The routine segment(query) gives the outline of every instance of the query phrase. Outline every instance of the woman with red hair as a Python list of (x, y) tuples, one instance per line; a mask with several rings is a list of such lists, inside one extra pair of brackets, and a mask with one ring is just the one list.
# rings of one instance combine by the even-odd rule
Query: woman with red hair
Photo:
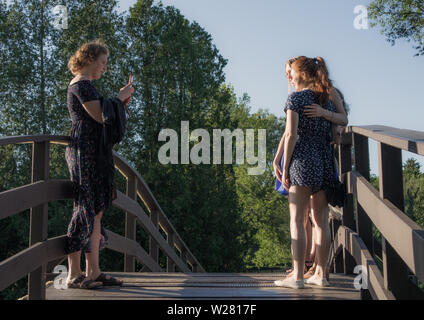
[[(336, 112), (332, 112), (323, 108), (317, 104), (306, 106), (304, 111), (306, 116), (310, 118), (317, 117), (322, 117), (337, 125), (337, 134), (334, 138), (335, 141), (338, 141), (340, 135), (344, 130), (348, 122), (347, 114), (348, 112), (348, 106), (345, 101), (343, 95), (339, 89), (332, 87), (330, 90), (330, 94), (329, 99), (332, 100), (336, 108)], [(305, 217), (306, 245), (305, 262), (305, 272), (304, 279), (308, 278), (315, 273), (317, 260), (315, 246), (315, 229), (314, 225), (316, 225), (314, 217), (315, 208), (313, 208), (313, 204), (311, 200), (310, 203), (308, 213)], [(282, 166), (280, 165), (283, 154), (285, 140), (285, 136), (283, 134), (275, 156), (273, 165), (275, 174), (278, 180), (281, 180), (282, 170)], [(300, 58), (307, 58), (304, 56), (298, 56), (288, 60), (285, 64), (285, 74), (288, 80), (288, 91), (290, 95), (291, 89), (290, 85), (292, 81), (291, 68), (292, 64)], [(293, 276), (293, 268), (286, 271), (288, 276)]]
[(324, 60), (320, 57), (314, 58), (300, 57), (291, 64), (290, 72), (291, 82), (295, 90), (288, 98), (285, 109), (287, 116), (284, 149), (284, 167), (281, 173), (281, 181), (289, 192), (290, 226), (292, 241), (293, 267), (293, 276), (275, 282), (276, 285), (294, 288), (304, 288), (304, 279), (303, 281), (306, 245), (304, 222), (309, 206), (309, 200), (315, 210), (316, 234), (317, 267), (314, 275), (305, 281), (309, 283), (324, 286), (329, 285), (324, 275), (330, 246), (330, 235), (328, 227), (328, 213), (326, 209), (328, 204), (324, 190), (331, 185), (336, 178), (334, 162), (329, 139), (332, 128), (331, 122), (322, 117), (307, 117), (305, 106), (319, 104), (325, 111), (334, 116), (336, 108), (330, 97), (333, 87), (331, 81), (328, 77), (328, 71)]

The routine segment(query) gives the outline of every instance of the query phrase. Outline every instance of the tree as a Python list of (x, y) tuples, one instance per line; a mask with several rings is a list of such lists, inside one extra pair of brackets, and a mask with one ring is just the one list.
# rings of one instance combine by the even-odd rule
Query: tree
[(411, 158), (406, 161), (404, 165), (403, 175), (404, 179), (405, 212), (409, 217), (422, 227), (424, 227), (424, 174), (420, 170), (420, 165), (415, 159)]
[[(122, 64), (124, 47), (121, 41), (122, 19), (116, 12), (117, 1), (113, 0), (94, 1), (82, 0), (55, 1), (51, 0), (14, 1), (8, 8), (2, 0), (0, 6), (0, 62), (3, 67), (0, 70), (0, 135), (29, 135), (46, 133), (67, 135), (69, 133), (70, 121), (66, 104), (66, 88), (72, 76), (67, 69), (67, 62), (70, 56), (83, 42), (103, 37), (112, 53), (108, 74), (96, 85), (104, 95), (109, 96), (112, 92), (117, 93), (127, 80), (118, 65)], [(30, 183), (31, 144), (4, 146), (0, 147), (0, 192)], [(27, 247), (28, 243), (29, 209), (24, 212), (0, 221), (0, 261)], [(64, 234), (72, 212), (72, 200), (49, 202), (49, 237)], [(51, 159), (50, 178), (70, 178), (64, 159), (64, 147), (52, 145), (50, 155)], [(67, 6), (69, 16), (69, 29), (55, 30), (53, 24), (53, 8), (58, 4)], [(22, 296), (26, 286), (25, 278), (2, 292), (1, 297), (14, 298)], [(124, 220), (120, 211), (113, 208), (105, 219), (107, 224), (117, 228), (123, 228)], [(122, 259), (105, 259), (101, 257), (101, 267), (107, 270), (121, 270)]]
[[(241, 209), (241, 217), (245, 225), (246, 230), (243, 236), (243, 240), (248, 250), (244, 257), (244, 269), (256, 269), (283, 268), (291, 263), (290, 245), (291, 241), (289, 227), (289, 211), (287, 199), (275, 191), (275, 179), (272, 162), (285, 127), (285, 122), (283, 118), (279, 118), (265, 110), (260, 109), (255, 113), (250, 113), (250, 99), (246, 93), (240, 100), (232, 115), (238, 123), (238, 127), (244, 129), (266, 129), (266, 168), (264, 173), (260, 175), (249, 175), (247, 171), (248, 165), (235, 166), (236, 180), (236, 188)], [(258, 150), (257, 141), (255, 139), (255, 150)]]
[(370, 26), (374, 27), (378, 25), (382, 28), (381, 33), (385, 35), (387, 40), (394, 46), (396, 40), (401, 39), (405, 39), (409, 42), (414, 42), (414, 48), (417, 52), (415, 56), (424, 55), (424, 4), (422, 0), (373, 0), (368, 7), (369, 16), (372, 22)]
[[(152, 0), (139, 0), (130, 10), (130, 14), (126, 20), (126, 33), (131, 40), (129, 50), (134, 56), (128, 63), (129, 70), (133, 70), (136, 81), (136, 92), (132, 98), (137, 102), (132, 110), (134, 117), (128, 122), (128, 134), (120, 149), (125, 154), (147, 183), (169, 219), (202, 265), (209, 271), (238, 271), (241, 267), (243, 250), (237, 237), (242, 231), (236, 192), (234, 188), (234, 173), (231, 166), (222, 164), (195, 164), (164, 165), (159, 162), (158, 155), (162, 143), (157, 142), (161, 129), (173, 129), (181, 136), (181, 121), (188, 121), (190, 130), (201, 128), (207, 130), (212, 137), (212, 128), (234, 128), (236, 124), (230, 118), (230, 109), (233, 107), (231, 97), (223, 85), (225, 78), (223, 71), (226, 62), (213, 43), (210, 35), (195, 22), (191, 23), (174, 7), (164, 7), (161, 3), (154, 5)], [(191, 142), (190, 147), (194, 146), (195, 142)]]
[(415, 159), (414, 158), (410, 158), (409, 157), (403, 166), (403, 171), (404, 175), (410, 176), (417, 177), (421, 174), (420, 170), (421, 166), (419, 162)]

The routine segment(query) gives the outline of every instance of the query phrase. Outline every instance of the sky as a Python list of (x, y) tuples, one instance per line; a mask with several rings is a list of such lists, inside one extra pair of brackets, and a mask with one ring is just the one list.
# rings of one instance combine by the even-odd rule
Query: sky
[[(372, 1), (366, 0), (265, 0), (261, 1), (243, 0), (162, 0), (162, 4), (176, 7), (190, 21), (196, 21), (211, 35), (214, 43), (224, 58), (228, 59), (228, 63), (224, 70), (227, 83), (231, 84), (239, 97), (246, 93), (251, 97), (251, 111), (255, 113), (259, 108), (266, 109), (277, 116), (284, 116), (283, 107), (288, 95), (287, 84), (283, 71), (284, 62), (294, 56), (303, 55), (311, 57), (321, 56), (325, 59), (335, 86), (342, 90), (350, 106), (349, 125), (357, 126), (378, 124), (406, 129), (423, 131), (424, 105), (423, 101), (424, 83), (422, 77), (424, 69), (424, 57), (414, 57), (415, 51), (410, 43), (404, 40), (397, 41), (395, 46), (391, 46), (377, 28), (359, 29), (355, 28), (354, 21), (365, 23), (357, 17), (362, 13), (354, 10), (359, 5), (366, 6)], [(378, 162), (377, 143), (370, 141), (370, 161), (372, 173), (378, 174)], [(121, 12), (127, 11), (138, 0), (120, 0), (119, 5)], [(424, 168), (424, 158), (408, 152), (403, 152), (403, 161), (410, 157), (415, 157)]]

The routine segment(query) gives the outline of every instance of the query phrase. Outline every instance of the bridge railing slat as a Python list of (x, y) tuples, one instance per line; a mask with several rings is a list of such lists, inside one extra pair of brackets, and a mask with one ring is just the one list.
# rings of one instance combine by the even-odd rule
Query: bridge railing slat
[[(50, 159), (49, 155), (50, 143), (67, 145), (70, 140), (69, 136), (36, 135), (36, 136), (0, 137), (0, 145), (32, 143), (33, 149), (32, 184), (5, 191), (0, 193), (0, 219), (12, 216), (27, 209), (31, 209), (30, 232), (30, 243), (28, 248), (0, 262), (0, 291), (29, 273), (28, 292), (29, 299), (44, 299), (46, 274), (50, 275), (56, 263), (61, 263), (66, 257), (64, 250), (66, 235), (51, 239), (47, 239), (47, 215), (48, 202), (56, 200), (69, 199), (73, 198), (72, 182), (68, 180), (49, 180), (49, 167)], [(118, 198), (113, 202), (114, 206), (120, 208), (126, 212), (126, 231), (125, 238), (106, 230), (110, 237), (108, 248), (125, 254), (125, 271), (135, 269), (135, 258), (151, 271), (163, 271), (158, 262), (158, 254), (153, 254), (161, 248), (167, 257), (167, 270), (174, 269), (176, 264), (182, 272), (190, 272), (188, 265), (192, 266), (193, 272), (199, 272), (204, 270), (179, 236), (160, 207), (147, 185), (135, 170), (120, 156), (114, 152), (115, 167), (127, 178), (127, 185), (126, 196), (118, 191)], [(151, 242), (157, 246), (148, 253), (136, 242), (136, 219), (141, 222), (142, 226), (150, 236)], [(137, 202), (137, 196), (141, 199), (149, 209), (150, 219)], [(185, 253), (180, 257), (175, 253), (174, 246)], [(166, 240), (159, 231), (160, 227), (169, 235)]]
[(129, 198), (125, 195), (118, 191), (117, 192), (117, 199), (114, 200), (114, 205), (119, 208), (123, 210), (127, 211), (136, 216), (142, 224), (144, 229), (161, 247), (164, 251), (177, 265), (182, 271), (186, 272), (190, 272), (187, 266), (183, 263), (181, 261), (172, 248), (168, 244), (164, 238), (160, 233), (156, 227), (136, 201)]
[[(384, 300), (394, 300), (395, 298), (392, 293), (384, 288), (383, 279), (379, 270), (365, 244), (359, 236), (359, 235), (350, 229), (344, 226), (340, 226), (335, 239), (336, 246), (341, 246), (346, 249), (351, 253), (357, 264), (365, 268), (365, 270), (357, 271), (362, 275), (367, 274), (366, 280), (369, 282), (365, 284), (371, 292), (371, 295), (377, 299)], [(359, 284), (364, 285), (364, 282)]]
[(48, 239), (45, 241), (37, 243), (25, 249), (3, 261), (0, 264), (0, 290), (4, 289), (13, 283), (29, 274), (38, 268), (43, 264), (47, 264), (49, 262), (65, 255), (63, 249), (65, 245), (66, 235), (63, 235), (58, 237)]
[[(343, 209), (342, 226), (339, 227), (338, 244), (343, 246), (343, 258), (346, 272), (351, 274), (352, 261), (347, 261), (354, 258), (354, 263), (367, 262), (367, 268), (372, 267), (370, 278), (373, 285), (369, 291), (374, 298), (384, 297), (388, 291), (397, 299), (424, 299), (424, 292), (409, 280), (408, 267), (418, 280), (424, 283), (424, 230), (420, 227), (403, 212), (404, 204), (401, 150), (413, 152), (424, 156), (424, 132), (404, 130), (382, 126), (370, 126), (358, 127), (354, 126), (347, 129), (341, 140), (338, 150), (339, 166), (341, 178), (347, 187), (347, 195)], [(369, 157), (368, 142), (369, 138), (377, 141), (379, 150), (379, 191), (374, 188), (369, 181)], [(351, 243), (346, 242), (348, 238), (347, 234), (353, 233), (357, 230), (359, 240), (366, 245), (368, 255), (382, 260), (382, 273), (377, 267), (374, 261), (370, 264), (367, 259), (360, 258)], [(381, 233), (382, 243), (377, 242), (373, 235), (372, 225)], [(350, 206), (349, 201), (354, 197), (356, 206)], [(355, 223), (353, 223), (353, 207), (356, 207)], [(353, 163), (351, 157), (351, 146), (355, 157)], [(337, 261), (335, 256), (332, 261)], [(332, 222), (333, 226), (338, 224)]]
[(424, 155), (424, 132), (419, 131), (399, 129), (385, 126), (375, 125), (370, 126), (357, 126), (349, 127), (351, 132), (356, 133), (360, 135), (368, 137), (378, 142), (380, 142), (396, 148), (420, 155)]
[[(130, 212), (125, 211), (125, 236), (127, 239), (136, 240), (136, 227), (137, 217)], [(137, 199), (137, 181), (136, 177), (132, 173), (127, 179), (126, 190), (126, 194), (130, 199), (135, 200)], [(135, 256), (125, 254), (124, 259), (124, 272), (135, 272)]]
[(199, 272), (203, 272), (205, 271), (185, 243), (178, 234), (173, 226), (165, 214), (148, 186), (144, 180), (132, 166), (119, 155), (114, 152), (114, 156), (116, 167), (123, 175), (127, 177), (134, 173), (137, 180), (137, 193), (140, 198), (143, 202), (149, 211), (149, 213), (155, 210), (158, 214), (158, 225), (163, 229), (166, 234), (173, 233), (175, 237), (173, 237), (175, 246), (180, 250), (185, 250), (187, 258), (191, 265), (195, 265), (199, 267)]
[[(367, 213), (371, 220), (382, 235), (389, 242), (420, 280), (424, 282), (424, 241), (419, 232), (423, 230), (419, 226), (388, 200), (381, 198), (378, 191), (363, 177), (356, 172), (351, 172), (350, 189), (357, 195), (358, 201)], [(423, 253), (422, 255), (418, 255), (419, 251)]]
[(59, 179), (51, 179), (53, 180), (39, 181), (9, 190), (0, 192), (0, 220), (16, 214), (30, 208), (42, 205), (50, 201), (60, 200), (72, 198), (72, 184), (69, 180)]

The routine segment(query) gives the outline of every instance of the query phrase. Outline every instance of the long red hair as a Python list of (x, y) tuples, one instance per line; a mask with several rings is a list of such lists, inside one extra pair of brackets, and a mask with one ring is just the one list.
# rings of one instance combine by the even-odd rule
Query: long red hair
[(326, 106), (328, 103), (330, 95), (330, 91), (333, 86), (332, 82), (329, 78), (329, 73), (325, 62), (322, 57), (310, 58), (304, 57), (300, 57), (291, 64), (291, 68), (295, 70), (299, 75), (300, 81), (305, 84), (311, 87), (311, 90), (315, 92), (318, 96), (318, 101), (321, 106)]

